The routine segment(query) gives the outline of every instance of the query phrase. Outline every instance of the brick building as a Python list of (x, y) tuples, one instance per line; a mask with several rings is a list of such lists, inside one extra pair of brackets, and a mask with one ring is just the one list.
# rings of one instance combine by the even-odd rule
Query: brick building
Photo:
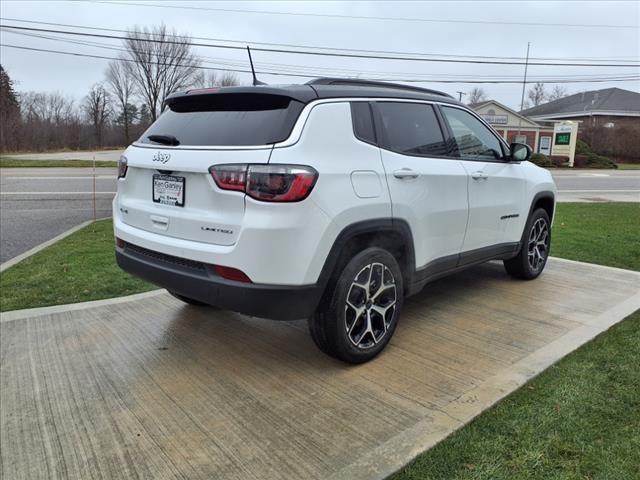
[(494, 100), (489, 100), (470, 105), (471, 108), (482, 117), (509, 143), (525, 143), (531, 147), (533, 151), (550, 155), (551, 141), (553, 133), (553, 122), (537, 122), (505, 106)]
[(626, 126), (640, 125), (640, 93), (618, 88), (609, 88), (598, 90), (578, 93), (547, 103), (523, 110), (519, 113), (535, 121), (572, 120), (581, 121), (584, 126), (615, 128)]
[(548, 121), (571, 120), (579, 122), (578, 138), (584, 141), (596, 152), (602, 155), (608, 156), (620, 162), (640, 163), (640, 93), (618, 88), (609, 88), (598, 90), (578, 93), (519, 112), (537, 123)]

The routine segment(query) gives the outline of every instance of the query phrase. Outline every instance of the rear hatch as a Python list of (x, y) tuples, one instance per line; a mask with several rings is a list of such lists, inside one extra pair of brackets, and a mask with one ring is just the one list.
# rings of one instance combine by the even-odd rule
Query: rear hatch
[(242, 227), (245, 209), (245, 194), (240, 191), (220, 190), (209, 173), (209, 166), (223, 164), (267, 164), (274, 144), (286, 140), (305, 103), (287, 96), (261, 93), (223, 93), (219, 93), (201, 92), (191, 95), (181, 95), (168, 101), (165, 110), (152, 126), (125, 153), (128, 165), (126, 176), (118, 182), (118, 208), (122, 222), (137, 228), (162, 235), (218, 245), (234, 245)]

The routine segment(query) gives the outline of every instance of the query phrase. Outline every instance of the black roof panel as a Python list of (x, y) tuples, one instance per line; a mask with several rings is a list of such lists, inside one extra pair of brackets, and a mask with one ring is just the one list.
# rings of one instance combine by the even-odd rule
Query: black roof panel
[(423, 100), (444, 102), (459, 105), (463, 105), (448, 94), (434, 90), (398, 84), (352, 79), (320, 78), (305, 84), (216, 87), (201, 89), (193, 89), (181, 92), (177, 92), (170, 95), (165, 102), (169, 103), (185, 96), (191, 97), (201, 95), (257, 93), (286, 96), (305, 104), (317, 99), (367, 97), (401, 99)]

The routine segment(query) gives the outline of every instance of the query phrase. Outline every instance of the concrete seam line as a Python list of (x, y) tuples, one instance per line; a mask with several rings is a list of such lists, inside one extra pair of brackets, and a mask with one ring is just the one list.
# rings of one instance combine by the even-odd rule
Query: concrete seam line
[(27, 309), (9, 311), (0, 313), (0, 323), (4, 323), (27, 318), (32, 318), (40, 316), (81, 310), (95, 308), (103, 306), (139, 300), (167, 293), (163, 288), (151, 291), (119, 297), (68, 304), (57, 305)]
[(384, 479), (395, 473), (424, 453), (467, 424), (482, 413), (566, 356), (636, 311), (640, 308), (640, 292), (596, 317), (588, 324), (582, 324), (568, 331), (559, 338), (524, 357), (481, 383), (454, 400), (431, 416), (426, 417), (413, 426), (386, 441), (362, 457), (356, 462), (346, 466), (329, 477), (330, 480), (355, 480)]
[(575, 264), (593, 267), (615, 271), (620, 272), (624, 272), (634, 274), (640, 277), (640, 272), (633, 270), (620, 268), (618, 267), (614, 267), (592, 263), (579, 261), (568, 259), (552, 256), (548, 257), (554, 261), (556, 261)]
[[(11, 259), (5, 262), (0, 265), (0, 273), (15, 265), (21, 261), (37, 253), (47, 247), (52, 245), (70, 235), (93, 223), (92, 219), (87, 221), (83, 222), (56, 236)], [(112, 217), (105, 217), (96, 219), (98, 221), (107, 219)]]

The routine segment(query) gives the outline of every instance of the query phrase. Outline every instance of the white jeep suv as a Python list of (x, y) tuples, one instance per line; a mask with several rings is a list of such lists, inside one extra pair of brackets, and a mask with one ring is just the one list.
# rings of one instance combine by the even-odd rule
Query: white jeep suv
[(415, 293), (432, 280), (488, 260), (501, 259), (510, 275), (529, 280), (541, 274), (548, 256), (556, 189), (550, 173), (528, 162), (532, 150), (524, 144), (507, 144), (480, 116), (442, 92), (400, 85), (340, 79), (319, 79), (300, 86), (253, 86), (191, 90), (169, 96), (162, 115), (124, 154), (119, 163), (118, 193), (113, 203), (117, 261), (123, 269), (160, 286), (188, 304), (216, 306), (254, 316), (286, 320), (307, 318), (312, 338), (322, 351), (352, 364), (367, 361), (382, 351), (396, 329), (405, 297)]

